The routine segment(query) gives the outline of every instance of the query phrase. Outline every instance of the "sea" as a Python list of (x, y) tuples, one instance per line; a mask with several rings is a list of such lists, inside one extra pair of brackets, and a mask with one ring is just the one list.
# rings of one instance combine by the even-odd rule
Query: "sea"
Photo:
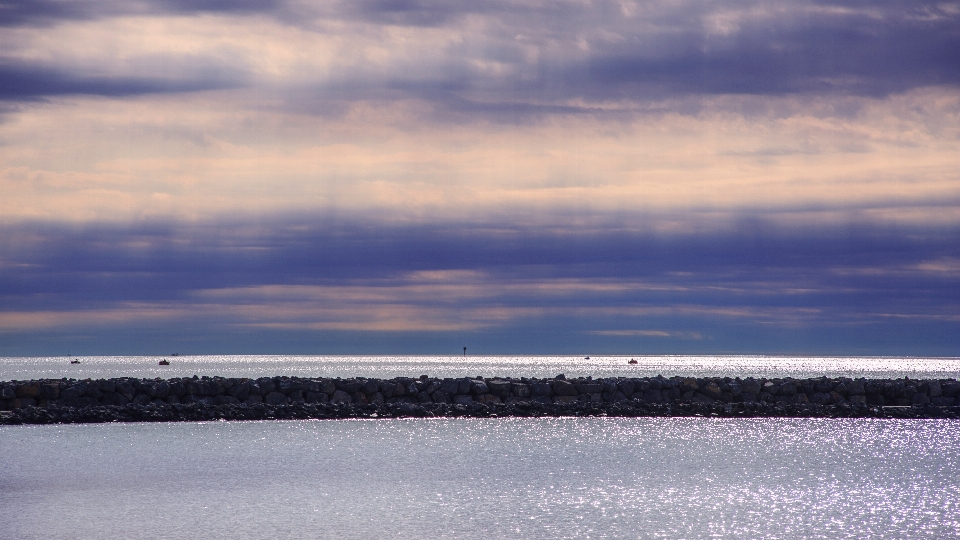
[[(48, 539), (103, 538), (451, 538), (785, 538), (960, 538), (960, 421), (936, 420), (741, 418), (593, 418), (397, 419), (0, 426), (0, 538)], [(79, 357), (80, 364), (70, 364), (71, 357), (0, 358), (0, 379), (211, 376), (244, 377), (283, 375), (329, 377), (460, 376), (593, 377), (662, 375), (795, 377), (838, 376), (862, 377), (959, 378), (959, 358), (829, 358), (753, 356), (446, 357), (272, 356), (176, 356), (160, 367), (160, 357)]]

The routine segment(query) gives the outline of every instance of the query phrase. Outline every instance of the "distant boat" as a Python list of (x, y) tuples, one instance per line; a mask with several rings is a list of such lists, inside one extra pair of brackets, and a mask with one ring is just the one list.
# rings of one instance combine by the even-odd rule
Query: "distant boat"
[(587, 356), (583, 358), (586, 360), (589, 360), (590, 358), (591, 357)]
[(80, 364), (80, 360), (78, 359), (73, 359), (69, 362), (72, 364)]
[(170, 363), (168, 360), (164, 359), (163, 359), (159, 361), (159, 365), (166, 366), (166, 365), (170, 365)]
[(174, 353), (170, 356), (177, 357), (178, 355), (178, 353)]
[(634, 359), (630, 359), (628, 362), (628, 364), (638, 364), (638, 361)]

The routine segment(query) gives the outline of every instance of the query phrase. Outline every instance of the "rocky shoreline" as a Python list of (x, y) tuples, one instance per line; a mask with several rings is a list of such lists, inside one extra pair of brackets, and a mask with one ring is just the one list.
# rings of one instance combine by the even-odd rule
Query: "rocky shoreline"
[(658, 416), (783, 417), (960, 418), (960, 382), (953, 379), (934, 380), (823, 378), (804, 379), (652, 377), (594, 379), (590, 377), (567, 379), (562, 375), (549, 379), (521, 378), (432, 378), (426, 376), (396, 379), (265, 377), (257, 379), (210, 377), (159, 379), (118, 378), (94, 380), (65, 379), (0, 382), (0, 424), (25, 424), (228, 420), (441, 417)]

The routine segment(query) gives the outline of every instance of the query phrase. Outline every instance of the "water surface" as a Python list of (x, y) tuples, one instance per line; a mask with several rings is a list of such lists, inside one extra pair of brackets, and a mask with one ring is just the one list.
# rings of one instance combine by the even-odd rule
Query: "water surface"
[(10, 538), (580, 538), (957, 538), (960, 531), (960, 425), (936, 420), (820, 419), (556, 418), (552, 419), (483, 419), (226, 422), (155, 424), (0, 426), (0, 532)]
[[(417, 356), (220, 356), (167, 356), (170, 366), (158, 366), (161, 357), (141, 356), (137, 357), (119, 356), (79, 357), (81, 364), (70, 364), (71, 357), (0, 357), (0, 380), (25, 380), (41, 378), (77, 378), (138, 377), (142, 378), (217, 375), (228, 377), (255, 377), (282, 375), (308, 377), (347, 377), (360, 376), (386, 378), (426, 375), (441, 377), (485, 376), (552, 377), (560, 373), (570, 376), (612, 377), (621, 376), (718, 376), (799, 377), (840, 376), (878, 378), (956, 378), (960, 377), (960, 358), (862, 357), (714, 356), (593, 356), (589, 358), (565, 356), (487, 356), (483, 357)], [(632, 358), (639, 362), (635, 365), (626, 363)]]

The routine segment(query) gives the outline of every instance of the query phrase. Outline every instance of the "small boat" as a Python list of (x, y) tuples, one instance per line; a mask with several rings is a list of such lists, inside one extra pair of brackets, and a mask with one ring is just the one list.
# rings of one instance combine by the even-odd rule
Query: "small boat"
[(638, 361), (634, 359), (630, 359), (628, 362), (628, 364), (632, 364), (633, 365), (638, 364)]
[(169, 360), (163, 359), (159, 361), (159, 365), (163, 366), (170, 365), (170, 364)]
[(78, 359), (73, 359), (69, 362), (72, 364), (80, 364), (80, 360)]
[(586, 360), (590, 360), (590, 358), (591, 357), (587, 356), (583, 358)]

